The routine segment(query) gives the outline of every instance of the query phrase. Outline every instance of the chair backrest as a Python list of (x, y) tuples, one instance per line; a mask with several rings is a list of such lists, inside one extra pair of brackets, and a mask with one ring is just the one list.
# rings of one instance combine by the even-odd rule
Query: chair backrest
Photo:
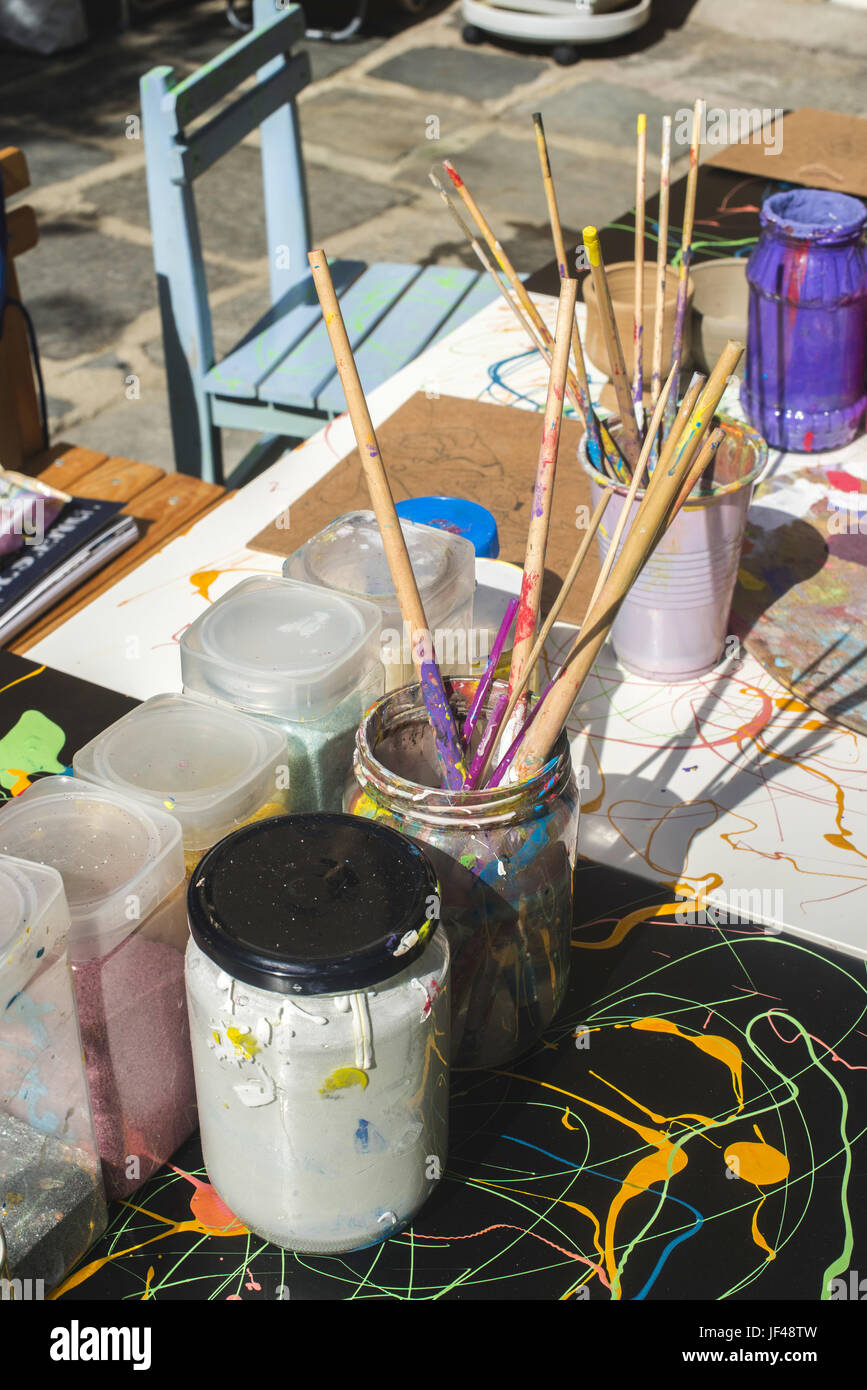
[[(25, 321), (20, 311), (10, 306), (3, 317), (0, 345), (0, 464), (10, 470), (21, 470), (29, 457), (43, 451), (44, 443), (38, 398)], [(39, 238), (35, 215), (31, 206), (23, 205), (6, 212), (5, 291), (7, 299), (21, 300), (15, 265), (15, 258), (35, 246)], [(8, 147), (0, 150), (0, 193), (5, 205), (7, 200), (31, 185), (25, 156), (18, 148)]]
[[(275, 0), (254, 0), (254, 29), (194, 73), (174, 85), (171, 67), (156, 67), (141, 80), (142, 115), (155, 264), (161, 297), (169, 296), (175, 328), (185, 356), (205, 372), (214, 364), (212, 329), (193, 188), (194, 181), (258, 127), (260, 131), (266, 234), (272, 304), (308, 273), (306, 254), (310, 247), (309, 214), (295, 98), (311, 78), (308, 55), (291, 53), (293, 43), (305, 33), (305, 21), (300, 6)], [(227, 102), (240, 85), (256, 74), (257, 84)], [(216, 105), (216, 113), (200, 121)]]

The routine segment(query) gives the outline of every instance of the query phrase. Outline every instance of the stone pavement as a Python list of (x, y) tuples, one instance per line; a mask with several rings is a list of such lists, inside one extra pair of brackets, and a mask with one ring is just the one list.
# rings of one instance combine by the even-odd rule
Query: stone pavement
[[(463, 44), (457, 0), (427, 18), (379, 24), (379, 32), (342, 45), (309, 44), (315, 79), (300, 100), (314, 239), (335, 254), (426, 263), (475, 263), (426, 177), (433, 162), (452, 155), (520, 270), (532, 271), (552, 254), (530, 114), (543, 111), (567, 239), (586, 222), (603, 223), (633, 203), (635, 115), (649, 113), (649, 193), (656, 188), (659, 117), (689, 107), (700, 94), (712, 108), (785, 108), (808, 105), (867, 115), (867, 25), (862, 11), (821, 0), (655, 0), (652, 23), (625, 42), (585, 49), (578, 65), (561, 68), (541, 49)], [(160, 62), (188, 72), (234, 40), (221, 0), (156, 12), (142, 27), (54, 59), (0, 52), (0, 82), (5, 96), (0, 144), (19, 144), (28, 155), (42, 241), (19, 263), (23, 294), (36, 320), (51, 408), (52, 435), (170, 468), (173, 464), (149, 232), (142, 146), (134, 136), (140, 74)], [(267, 268), (259, 175), (254, 150), (241, 148), (196, 183), (218, 352), (226, 350), (267, 306)], [(240, 433), (226, 438), (227, 467), (248, 448), (253, 437)], [(684, 146), (679, 146), (673, 178), (685, 169)]]

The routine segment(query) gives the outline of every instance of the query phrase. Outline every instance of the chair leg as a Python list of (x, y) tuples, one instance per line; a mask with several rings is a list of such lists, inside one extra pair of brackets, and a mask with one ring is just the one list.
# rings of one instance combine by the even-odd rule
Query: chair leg
[(210, 398), (193, 374), (181, 344), (173, 312), (168, 277), (157, 275), (158, 296), (162, 320), (165, 363), (176, 471), (222, 485), (224, 481), (221, 430), (213, 423)]

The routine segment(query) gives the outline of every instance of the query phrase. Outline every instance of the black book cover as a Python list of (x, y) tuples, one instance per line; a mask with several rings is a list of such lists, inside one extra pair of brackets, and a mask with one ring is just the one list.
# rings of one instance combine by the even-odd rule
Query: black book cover
[(48, 574), (90, 541), (113, 520), (122, 509), (122, 503), (99, 500), (72, 498), (38, 544), (25, 545), (23, 549), (10, 556), (0, 559), (0, 615), (29, 591)]
[(137, 705), (137, 700), (0, 649), (0, 815), (5, 802), (43, 775), (71, 772), (73, 754), (99, 733)]

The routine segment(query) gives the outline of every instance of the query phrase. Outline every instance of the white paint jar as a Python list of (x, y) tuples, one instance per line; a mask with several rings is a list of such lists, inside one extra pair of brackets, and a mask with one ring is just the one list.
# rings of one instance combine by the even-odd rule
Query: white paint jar
[(282, 817), (245, 827), (216, 845), (203, 859), (187, 893), (191, 934), (185, 965), (203, 1154), (209, 1178), (227, 1206), (251, 1231), (285, 1248), (323, 1254), (375, 1244), (406, 1226), (430, 1194), (445, 1167), (448, 1122), (449, 948), (438, 922), (439, 902), (436, 878), (422, 849), (392, 829), (344, 815), (314, 814)]

